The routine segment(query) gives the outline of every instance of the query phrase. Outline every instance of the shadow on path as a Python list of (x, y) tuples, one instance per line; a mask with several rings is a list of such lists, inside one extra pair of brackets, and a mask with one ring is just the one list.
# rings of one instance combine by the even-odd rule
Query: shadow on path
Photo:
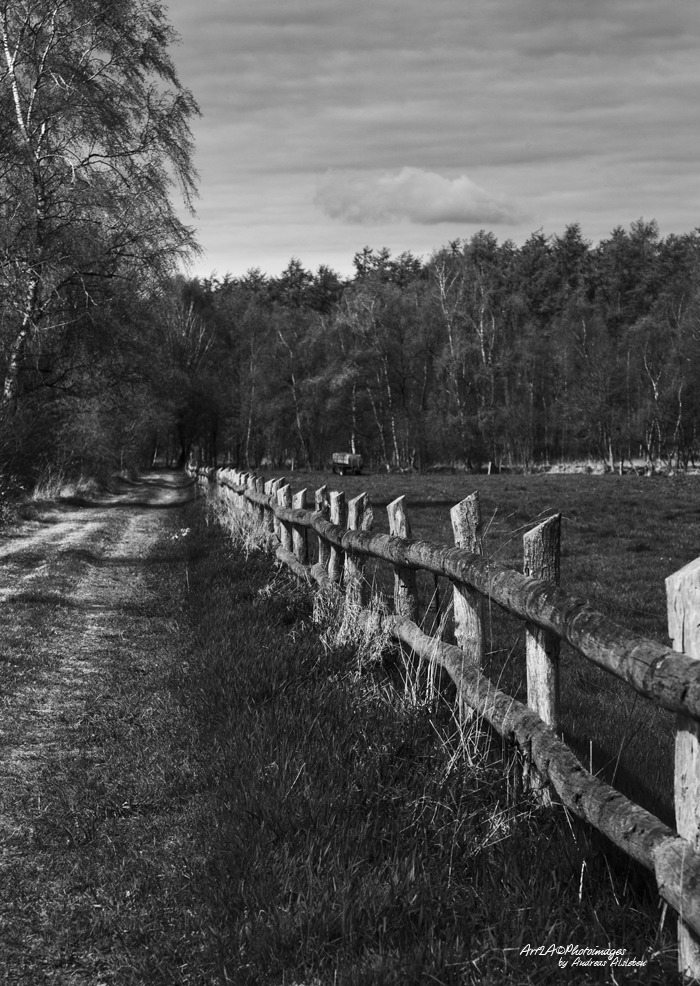
[(92, 509), (113, 508), (129, 508), (166, 509), (174, 507), (180, 507), (194, 499), (196, 482), (183, 472), (171, 471), (156, 472), (152, 471), (141, 474), (135, 481), (121, 477), (117, 478), (109, 488), (96, 494), (61, 497), (60, 503), (67, 506)]

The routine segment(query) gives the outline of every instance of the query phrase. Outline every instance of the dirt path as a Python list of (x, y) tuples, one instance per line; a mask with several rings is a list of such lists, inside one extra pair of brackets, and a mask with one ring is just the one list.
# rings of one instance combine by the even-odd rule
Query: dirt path
[[(134, 618), (123, 619), (130, 606), (137, 604), (142, 588), (144, 562), (162, 530), (165, 515), (158, 508), (183, 505), (192, 495), (192, 485), (178, 473), (146, 475), (138, 484), (123, 484), (120, 490), (76, 506), (66, 505), (40, 512), (38, 518), (0, 540), (0, 600), (6, 604), (0, 618), (1, 633), (0, 654), (4, 660), (20, 665), (25, 656), (36, 668), (7, 701), (0, 695), (0, 779), (3, 783), (2, 804), (12, 800), (12, 787), (30, 785), (33, 769), (51, 747), (64, 741), (65, 725), (79, 717), (88, 677), (99, 672), (101, 652), (118, 640), (125, 646), (137, 647), (139, 628)], [(0, 813), (0, 839), (14, 832), (5, 810)], [(38, 667), (32, 657), (41, 657)]]
[[(96, 697), (104, 694), (120, 654), (128, 657), (129, 672), (147, 671), (155, 632), (163, 632), (163, 616), (153, 619), (153, 598), (159, 591), (153, 576), (158, 542), (184, 536), (172, 509), (185, 505), (194, 496), (191, 481), (179, 473), (152, 473), (93, 500), (74, 500), (36, 507), (33, 518), (16, 530), (0, 535), (0, 873), (33, 884), (33, 899), (27, 910), (38, 908), (37, 898), (49, 893), (35, 873), (27, 869), (37, 818), (41, 816), (47, 770), (68, 762), (73, 754), (83, 759), (92, 755), (81, 728)], [(7, 938), (7, 912), (0, 907), (0, 961)], [(37, 978), (36, 982), (99, 982), (62, 975)], [(15, 981), (28, 982), (37, 973), (34, 965), (26, 974)], [(12, 973), (5, 972), (5, 982), (13, 982)], [(171, 608), (180, 604), (173, 598)]]

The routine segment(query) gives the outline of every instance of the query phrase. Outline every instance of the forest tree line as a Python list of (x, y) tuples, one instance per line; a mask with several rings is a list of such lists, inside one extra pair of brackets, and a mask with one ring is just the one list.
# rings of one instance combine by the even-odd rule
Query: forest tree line
[(268, 277), (253, 269), (241, 278), (180, 280), (174, 304), (192, 322), (173, 370), (185, 385), (169, 454), (187, 456), (194, 447), (203, 462), (230, 461), (251, 469), (263, 464), (326, 467), (333, 451), (359, 451), (372, 467), (399, 469), (441, 466), (475, 468), (530, 468), (581, 458), (601, 460), (611, 468), (632, 462), (684, 469), (699, 455), (700, 428), (700, 231), (660, 238), (657, 222), (640, 219), (594, 246), (584, 239), (577, 223), (552, 237), (536, 231), (520, 247), (485, 231), (451, 243), (424, 260), (407, 253), (393, 258), (389, 250), (365, 248), (354, 256), (354, 277), (343, 279), (325, 266), (311, 273), (294, 257), (279, 277)]

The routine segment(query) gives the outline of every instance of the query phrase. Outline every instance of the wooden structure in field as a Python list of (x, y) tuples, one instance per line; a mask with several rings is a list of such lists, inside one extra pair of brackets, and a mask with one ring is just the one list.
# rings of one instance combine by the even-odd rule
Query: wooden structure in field
[[(619, 627), (584, 601), (559, 589), (559, 514), (549, 519), (525, 535), (523, 573), (489, 562), (483, 555), (478, 493), (466, 498), (451, 510), (455, 547), (413, 539), (402, 496), (388, 505), (390, 534), (372, 534), (372, 510), (365, 493), (346, 504), (343, 492), (315, 491), (314, 510), (306, 508), (306, 489), (293, 494), (284, 480), (268, 480), (234, 470), (191, 470), (202, 480), (214, 482), (246, 512), (278, 534), (277, 558), (301, 577), (344, 588), (347, 598), (360, 608), (365, 601), (364, 560), (372, 557), (389, 563), (394, 569), (394, 612), (384, 618), (392, 635), (423, 659), (440, 663), (455, 683), (460, 710), (483, 717), (502, 736), (515, 742), (523, 754), (525, 782), (544, 803), (555, 799), (599, 830), (613, 843), (654, 874), (659, 893), (679, 914), (679, 968), (687, 978), (700, 978), (700, 558), (666, 580), (672, 649)], [(650, 701), (676, 714), (675, 801), (677, 832), (588, 771), (559, 737), (559, 643), (567, 641), (585, 658), (622, 680)], [(484, 648), (483, 601), (490, 600), (526, 623), (527, 705), (500, 691), (482, 672)], [(453, 584), (456, 646), (424, 633), (417, 624), (416, 573), (419, 569), (449, 579)], [(317, 562), (309, 563), (308, 535), (318, 538)]]
[(332, 468), (334, 473), (339, 473), (342, 477), (345, 473), (359, 475), (362, 471), (363, 462), (361, 455), (354, 453), (339, 453), (337, 452), (332, 454)]

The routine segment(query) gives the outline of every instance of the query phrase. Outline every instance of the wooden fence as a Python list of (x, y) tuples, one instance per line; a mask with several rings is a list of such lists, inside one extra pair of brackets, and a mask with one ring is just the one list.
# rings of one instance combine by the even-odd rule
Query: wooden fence
[[(551, 518), (525, 536), (524, 573), (488, 561), (483, 557), (478, 497), (476, 493), (451, 509), (455, 547), (413, 539), (401, 496), (388, 506), (390, 534), (371, 534), (372, 512), (366, 493), (345, 503), (344, 493), (316, 490), (313, 511), (306, 508), (306, 489), (295, 494), (283, 479), (269, 480), (231, 469), (191, 470), (200, 480), (217, 483), (247, 512), (278, 535), (277, 558), (303, 578), (344, 587), (347, 595), (362, 606), (367, 590), (362, 568), (367, 557), (391, 563), (394, 573), (394, 612), (385, 618), (390, 633), (422, 659), (438, 662), (453, 679), (460, 705), (483, 717), (501, 736), (520, 747), (525, 765), (525, 781), (541, 799), (555, 798), (655, 875), (659, 894), (679, 914), (679, 968), (687, 977), (700, 978), (700, 659), (700, 558), (667, 579), (669, 633), (674, 649), (624, 630), (584, 602), (558, 588), (559, 515)], [(559, 642), (566, 641), (588, 660), (624, 681), (655, 704), (676, 713), (675, 802), (677, 832), (586, 770), (557, 734), (559, 711)], [(527, 705), (500, 691), (481, 671), (484, 650), (483, 601), (490, 600), (526, 623)], [(416, 573), (419, 569), (446, 578), (453, 584), (456, 646), (424, 633), (417, 624)], [(317, 562), (310, 564), (309, 533), (318, 539)]]

